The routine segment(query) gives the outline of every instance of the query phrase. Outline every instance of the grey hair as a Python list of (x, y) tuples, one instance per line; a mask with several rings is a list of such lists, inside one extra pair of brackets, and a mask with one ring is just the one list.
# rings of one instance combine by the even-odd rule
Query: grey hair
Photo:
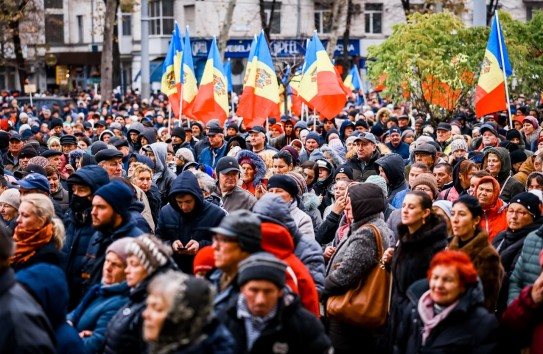
[(202, 183), (202, 188), (205, 192), (210, 193), (212, 193), (216, 186), (216, 181), (206, 173), (201, 171), (195, 171), (194, 174), (198, 181)]

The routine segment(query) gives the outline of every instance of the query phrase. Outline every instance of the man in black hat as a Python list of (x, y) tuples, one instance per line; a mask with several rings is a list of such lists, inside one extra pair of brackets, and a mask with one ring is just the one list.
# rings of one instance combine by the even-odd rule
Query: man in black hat
[(70, 152), (76, 150), (77, 148), (77, 143), (78, 143), (77, 139), (74, 135), (68, 134), (70, 135), (65, 135), (60, 138), (60, 143), (62, 147), (63, 152), (67, 158)]
[(432, 171), (437, 159), (437, 151), (436, 147), (429, 143), (424, 143), (419, 146), (415, 148), (413, 152), (414, 154), (414, 158), (415, 162), (419, 162), (424, 163), (428, 167), (429, 171)]
[(256, 215), (246, 210), (237, 210), (223, 218), (220, 224), (216, 227), (210, 229), (214, 234), (212, 240), (212, 246), (214, 250), (214, 257), (216, 270), (212, 272), (209, 276), (210, 281), (214, 284), (217, 294), (215, 298), (214, 305), (215, 314), (222, 314), (231, 300), (237, 297), (239, 293), (239, 288), (237, 280), (238, 272), (238, 264), (253, 253), (261, 251), (261, 221)]
[(251, 210), (256, 202), (256, 198), (249, 192), (239, 187), (238, 183), (241, 171), (238, 161), (234, 157), (227, 156), (220, 159), (215, 169), (218, 181), (219, 191), (223, 201), (223, 208), (229, 212), (241, 209)]
[(224, 139), (224, 134), (223, 130), (218, 123), (210, 122), (207, 128), (207, 136), (209, 140), (209, 147), (204, 148), (199, 155), (198, 162), (215, 168), (218, 162), (226, 153), (226, 143)]
[(440, 146), (443, 153), (444, 154), (448, 156), (450, 153), (450, 144), (452, 140), (452, 128), (451, 124), (444, 122), (440, 122), (437, 127), (436, 131), (437, 139), (436, 139)]
[(98, 152), (95, 156), (96, 161), (98, 165), (105, 169), (108, 174), (110, 178), (115, 177), (122, 177), (123, 173), (123, 164), (122, 159), (124, 154), (118, 150), (110, 149), (105, 149)]
[(172, 130), (171, 136), (172, 144), (172, 146), (174, 151), (174, 155), (180, 148), (186, 148), (193, 152), (192, 146), (190, 144), (186, 139), (187, 137), (186, 130), (182, 127), (177, 127)]
[(107, 124), (105, 120), (100, 119), (94, 124), (95, 130), (96, 130), (94, 135), (93, 142), (96, 141), (98, 141), (100, 136), (102, 132), (106, 130)]
[(19, 153), (19, 163), (18, 170), (24, 170), (28, 165), (29, 160), (34, 157), (39, 155), (38, 154), (38, 153), (32, 145), (27, 144), (23, 147)]
[(63, 164), (63, 160), (61, 156), (63, 155), (61, 151), (57, 150), (50, 149), (45, 151), (40, 155), (43, 157), (47, 158), (48, 162), (59, 171), (61, 170)]
[(8, 150), (3, 156), (3, 163), (5, 169), (12, 172), (16, 171), (19, 167), (19, 154), (24, 145), (22, 137), (18, 134), (11, 134), (9, 140)]
[(226, 312), (225, 323), (238, 345), (239, 352), (256, 353), (269, 353), (273, 352), (296, 353), (329, 353), (333, 352), (332, 344), (320, 320), (303, 307), (297, 296), (289, 292), (285, 288), (287, 265), (271, 254), (258, 251), (239, 263), (239, 273), (237, 281), (240, 288), (240, 294), (237, 301), (231, 303)]

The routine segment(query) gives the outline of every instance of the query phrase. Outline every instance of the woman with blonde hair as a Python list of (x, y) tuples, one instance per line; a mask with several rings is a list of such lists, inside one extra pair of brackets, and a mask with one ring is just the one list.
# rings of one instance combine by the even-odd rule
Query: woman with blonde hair
[[(140, 163), (136, 162), (131, 164), (131, 169), (134, 165), (131, 175), (130, 179), (133, 185), (134, 185), (143, 191), (145, 195), (147, 200), (144, 204), (148, 204), (154, 224), (156, 225), (161, 206), (160, 194), (158, 193), (153, 194), (152, 184), (153, 172), (151, 168), (145, 164)], [(143, 196), (138, 195), (138, 200), (144, 200)], [(155, 193), (157, 190), (155, 187)]]
[(64, 226), (61, 220), (56, 217), (53, 204), (49, 197), (42, 194), (32, 193), (22, 197), (19, 209), (19, 214), (13, 238), (16, 244), (16, 250), (14, 255), (10, 259), (11, 267), (16, 271), (40, 263), (47, 263), (55, 265), (60, 265), (60, 250), (64, 244), (65, 234)]

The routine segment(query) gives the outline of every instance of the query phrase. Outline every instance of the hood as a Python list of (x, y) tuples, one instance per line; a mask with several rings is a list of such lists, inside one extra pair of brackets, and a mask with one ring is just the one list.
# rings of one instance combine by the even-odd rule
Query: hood
[(166, 160), (167, 156), (167, 144), (163, 142), (155, 142), (150, 145), (150, 147), (155, 157), (154, 169), (153, 169), (155, 173), (158, 173), (164, 171), (164, 170), (167, 166)]
[(29, 289), (35, 299), (39, 302), (53, 327), (56, 328), (65, 322), (67, 311), (69, 291), (65, 275), (62, 269), (57, 266), (45, 263), (39, 263), (19, 271), (16, 275), (17, 280)]
[(315, 193), (309, 192), (305, 192), (307, 193), (304, 193), (302, 198), (302, 202), (304, 209), (304, 210), (309, 211), (317, 209), (320, 205), (321, 201), (319, 197)]
[(500, 193), (500, 186), (498, 181), (494, 178), (490, 176), (486, 176), (481, 178), (475, 187), (475, 194), (477, 194), (477, 191), (480, 184), (491, 182), (493, 185), (493, 196), (491, 200), (491, 206), (495, 206), (497, 201), (498, 201)]
[(498, 155), (501, 161), (501, 168), (499, 173), (496, 179), (502, 184), (508, 176), (509, 177), (511, 173), (511, 162), (509, 152), (507, 149), (500, 147), (493, 147), (486, 150), (485, 151), (482, 164), (483, 167), (486, 167), (486, 163), (488, 156), (488, 154), (492, 153)]
[(241, 168), (241, 161), (245, 159), (249, 159), (255, 167), (255, 171), (256, 170), (253, 182), (253, 186), (257, 187), (256, 186), (262, 183), (262, 181), (265, 177), (266, 171), (267, 173), (267, 168), (265, 163), (260, 156), (251, 151), (247, 150), (242, 150), (235, 156)]
[(86, 153), (85, 150), (80, 149), (76, 149), (76, 150), (71, 151), (68, 156), (68, 163), (73, 167), (77, 166), (76, 159), (81, 159), (84, 154)]
[(153, 162), (148, 156), (142, 155), (138, 153), (132, 153), (130, 156), (135, 158), (137, 162), (143, 163), (152, 169), (154, 168), (154, 164)]
[(281, 225), (285, 227), (293, 237), (295, 241), (301, 237), (296, 223), (290, 214), (289, 207), (282, 198), (277, 195), (271, 193), (267, 193), (259, 199), (253, 207), (253, 211), (262, 221), (269, 222)]
[(149, 142), (151, 144), (156, 142), (156, 133), (154, 128), (144, 128), (144, 130), (140, 133), (140, 137), (139, 141), (141, 144), (141, 137), (144, 136)]
[(383, 115), (387, 115), (389, 118), (392, 114), (392, 113), (390, 109), (386, 108), (383, 108), (379, 109), (376, 115), (376, 120), (381, 123)]
[(267, 222), (263, 222), (261, 225), (262, 236), (261, 247), (262, 245), (262, 250), (271, 253), (280, 259), (284, 259), (293, 254), (294, 250), (294, 243), (292, 238), (287, 229), (283, 226), (275, 223)]
[(142, 123), (136, 122), (131, 124), (128, 130), (128, 136), (131, 131), (137, 132), (138, 135), (141, 134), (144, 130), (145, 129)]
[(399, 185), (405, 181), (404, 167), (405, 167), (404, 161), (400, 155), (394, 153), (392, 154), (386, 155), (378, 159), (375, 163), (378, 174), (379, 172), (377, 166), (381, 166), (385, 173), (390, 184), (392, 188)]
[(192, 172), (188, 171), (180, 173), (173, 182), (171, 186), (170, 192), (168, 197), (169, 199), (170, 206), (178, 212), (182, 213), (181, 209), (179, 208), (175, 198), (176, 195), (181, 193), (190, 194), (195, 197), (196, 203), (195, 210), (200, 210), (204, 203), (203, 194), (198, 183), (198, 181)]
[(348, 120), (346, 120), (341, 124), (339, 133), (340, 135), (340, 139), (343, 141), (345, 141), (346, 137), (345, 136), (345, 131), (346, 127), (351, 126), (352, 126), (353, 129), (356, 130), (355, 124), (352, 122)]
[(103, 136), (106, 134), (110, 134), (112, 138), (114, 136), (116, 135), (110, 130), (108, 129), (104, 130), (99, 136), (99, 140), (102, 141), (103, 141)]
[(371, 183), (364, 183), (349, 187), (348, 191), (351, 202), (353, 221), (357, 222), (370, 216), (384, 212), (386, 205), (386, 201), (381, 187)]
[(97, 165), (88, 165), (79, 169), (71, 175), (68, 179), (68, 184), (72, 183), (76, 184), (80, 181), (87, 185), (91, 188), (93, 194), (101, 187), (109, 183), (110, 181), (109, 176), (105, 170), (101, 166)]

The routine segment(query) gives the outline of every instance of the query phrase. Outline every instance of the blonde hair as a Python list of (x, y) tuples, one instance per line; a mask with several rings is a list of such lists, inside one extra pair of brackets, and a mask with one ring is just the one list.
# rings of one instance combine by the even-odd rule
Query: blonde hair
[(21, 197), (21, 203), (26, 202), (32, 205), (34, 211), (38, 217), (46, 219), (46, 224), (53, 223), (53, 238), (57, 249), (61, 250), (65, 240), (65, 230), (63, 222), (57, 217), (56, 217), (53, 203), (49, 197), (42, 194), (36, 193), (32, 193)]
[(151, 168), (145, 164), (141, 163), (138, 163), (138, 165), (134, 167), (131, 179), (136, 178), (136, 176), (143, 172), (149, 172), (152, 179), (153, 175), (153, 172)]

